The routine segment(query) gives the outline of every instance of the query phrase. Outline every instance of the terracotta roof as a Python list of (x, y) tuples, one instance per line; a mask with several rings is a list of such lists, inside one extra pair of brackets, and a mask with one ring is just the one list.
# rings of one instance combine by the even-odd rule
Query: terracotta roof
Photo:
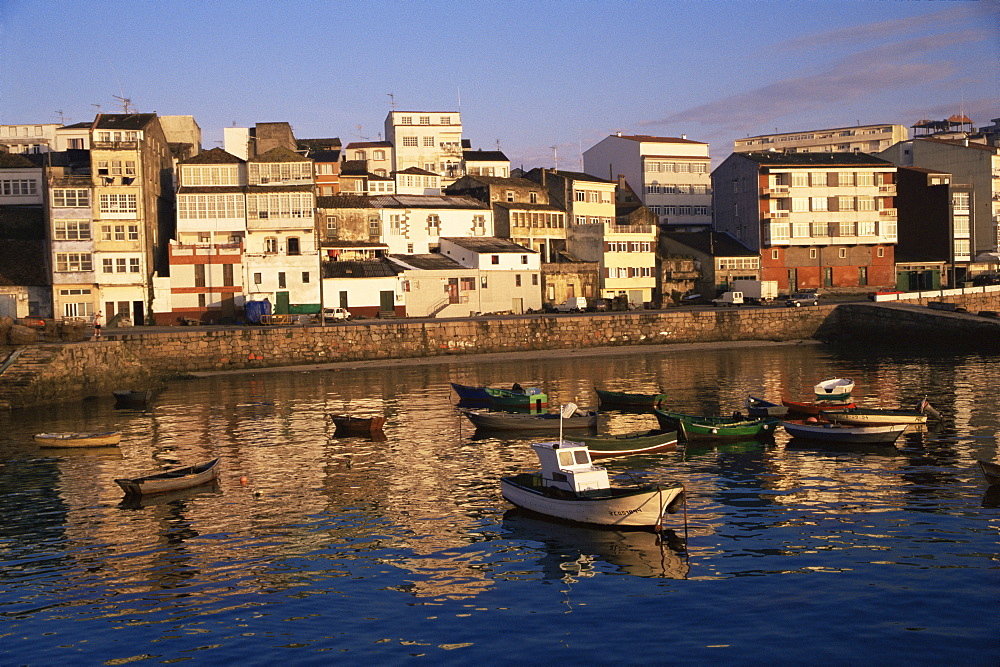
[(195, 164), (239, 164), (245, 161), (219, 147), (215, 147), (178, 163), (182, 165)]
[(648, 135), (612, 135), (621, 138), (641, 142), (673, 143), (704, 144), (705, 142), (692, 141), (684, 138), (670, 137), (664, 137)]
[(442, 241), (446, 240), (461, 247), (480, 253), (506, 253), (529, 254), (537, 254), (537, 252), (528, 248), (522, 246), (507, 239), (494, 237), (441, 237)]
[(150, 123), (157, 115), (151, 113), (141, 114), (105, 114), (101, 113), (95, 118), (94, 129), (140, 130)]
[(364, 142), (352, 142), (346, 145), (345, 149), (372, 148), (392, 148), (392, 144), (387, 141), (368, 141)]
[(290, 150), (284, 147), (278, 146), (260, 155), (249, 159), (248, 162), (297, 162), (312, 161), (312, 159)]

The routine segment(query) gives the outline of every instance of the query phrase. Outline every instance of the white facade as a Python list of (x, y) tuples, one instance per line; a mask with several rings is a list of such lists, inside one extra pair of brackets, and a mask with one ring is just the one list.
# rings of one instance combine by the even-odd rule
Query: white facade
[(679, 138), (616, 134), (606, 138), (584, 152), (584, 170), (589, 174), (613, 181), (621, 174), (647, 207), (659, 216), (660, 223), (680, 227), (710, 227), (712, 220), (712, 193), (711, 189), (709, 144)]
[(896, 143), (908, 139), (908, 131), (905, 126), (894, 124), (879, 124), (797, 132), (759, 135), (735, 140), (733, 150), (738, 153), (773, 150), (785, 152), (821, 152), (830, 153), (841, 152), (846, 153), (851, 152), (872, 153), (886, 149)]
[(5, 152), (16, 154), (35, 154), (49, 152), (55, 146), (56, 130), (62, 125), (58, 124), (28, 124), (8, 125), (0, 125), (0, 148)]
[(398, 172), (413, 167), (438, 174), (443, 178), (442, 187), (446, 186), (461, 176), (463, 155), (461, 114), (456, 111), (391, 111), (385, 121), (385, 138), (393, 147), (393, 170)]
[(372, 204), (378, 209), (381, 225), (381, 239), (388, 247), (390, 254), (426, 254), (439, 244), (441, 237), (472, 237), (493, 235), (493, 217), (491, 209), (477, 200), (465, 197), (398, 195), (390, 197), (372, 197)]
[[(33, 166), (11, 167), (0, 170), (0, 206), (40, 206), (44, 200), (44, 194), (42, 168)], [(20, 161), (24, 158), (15, 158)]]

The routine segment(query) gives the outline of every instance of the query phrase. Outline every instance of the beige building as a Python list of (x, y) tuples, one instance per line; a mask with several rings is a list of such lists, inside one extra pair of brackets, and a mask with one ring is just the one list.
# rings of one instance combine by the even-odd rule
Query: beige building
[(619, 133), (608, 137), (584, 152), (584, 167), (586, 172), (614, 181), (623, 178), (646, 206), (658, 216), (659, 224), (676, 229), (707, 229), (712, 223), (712, 200), (709, 147), (706, 143), (689, 140), (684, 134), (679, 138), (642, 135), (623, 135)]
[(811, 152), (844, 153), (853, 152), (872, 153), (884, 150), (898, 142), (908, 140), (908, 131), (905, 126), (893, 124), (878, 124), (788, 133), (780, 133), (760, 135), (734, 140), (734, 152), (741, 153), (774, 150), (781, 152)]

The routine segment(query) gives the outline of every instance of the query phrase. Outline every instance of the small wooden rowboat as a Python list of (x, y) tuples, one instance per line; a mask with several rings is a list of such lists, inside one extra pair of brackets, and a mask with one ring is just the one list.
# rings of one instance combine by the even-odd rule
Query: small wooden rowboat
[(787, 415), (789, 411), (788, 407), (783, 405), (774, 403), (763, 399), (752, 396), (748, 396), (745, 401), (745, 405), (748, 415), (752, 417), (783, 417)]
[(855, 386), (854, 381), (849, 378), (835, 378), (822, 381), (813, 387), (817, 400), (848, 400)]
[(851, 402), (835, 401), (829, 401), (801, 402), (782, 399), (782, 405), (788, 408), (791, 413), (810, 416), (816, 416), (825, 410), (855, 408), (857, 405)]
[(191, 488), (213, 481), (219, 475), (219, 463), (221, 459), (217, 458), (210, 461), (190, 466), (175, 469), (142, 477), (128, 479), (122, 478), (113, 480), (123, 489), (126, 495), (135, 496), (148, 495)]
[(385, 416), (358, 417), (340, 414), (329, 414), (328, 417), (335, 424), (335, 436), (369, 436), (382, 434), (382, 430), (386, 421)]
[(782, 423), (785, 430), (790, 436), (829, 442), (851, 444), (871, 444), (875, 443), (886, 444), (895, 443), (908, 427), (906, 424), (881, 425), (873, 426), (856, 426), (819, 421), (812, 422), (799, 420), (790, 420)]
[(140, 409), (145, 408), (152, 398), (153, 392), (151, 388), (146, 390), (116, 390), (112, 392), (114, 396), (117, 408), (136, 409)]
[(465, 409), (460, 410), (476, 427), (487, 430), (510, 431), (542, 431), (557, 432), (561, 429), (592, 429), (597, 427), (597, 414), (593, 412), (584, 412), (577, 410), (575, 404), (566, 404), (562, 413), (527, 414), (496, 412)]
[(547, 395), (535, 388), (511, 390), (485, 387), (485, 390), (490, 399), (490, 405), (495, 408), (521, 410), (540, 410), (547, 407)]
[(868, 408), (859, 407), (851, 408), (825, 409), (821, 411), (822, 418), (835, 423), (859, 425), (879, 425), (892, 424), (925, 425), (929, 419), (926, 411), (930, 406), (926, 400), (922, 400), (914, 410), (898, 409)]
[(654, 412), (662, 429), (677, 429), (685, 440), (730, 438), (745, 439), (772, 434), (781, 421), (770, 417), (746, 418), (740, 415), (729, 417), (714, 417), (690, 415), (657, 409)]
[(987, 481), (991, 485), (1000, 485), (1000, 465), (985, 461), (979, 460), (978, 463)]
[(542, 471), (534, 473), (522, 473), (500, 479), (502, 497), (518, 507), (538, 514), (579, 523), (628, 528), (661, 530), (665, 514), (676, 512), (684, 503), (684, 487), (679, 484), (668, 486), (643, 485), (632, 487), (611, 487), (606, 468), (593, 465), (586, 446), (578, 443), (558, 441), (531, 444), (541, 463)]
[(641, 393), (634, 393), (603, 390), (595, 387), (595, 391), (598, 397), (600, 407), (654, 408), (661, 404), (668, 396), (664, 393), (649, 394)]
[(117, 446), (121, 439), (121, 434), (118, 430), (100, 433), (44, 433), (34, 435), (34, 439), (42, 448), (76, 448)]
[(572, 440), (586, 445), (592, 458), (600, 458), (644, 454), (677, 450), (678, 435), (676, 431), (656, 429), (651, 430), (612, 435), (599, 435), (595, 436), (573, 434)]

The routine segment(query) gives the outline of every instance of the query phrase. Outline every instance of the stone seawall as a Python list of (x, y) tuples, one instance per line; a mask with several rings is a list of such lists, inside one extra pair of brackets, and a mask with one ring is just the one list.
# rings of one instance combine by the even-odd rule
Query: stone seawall
[(189, 373), (371, 360), (604, 347), (735, 341), (786, 341), (815, 337), (834, 309), (833, 305), (804, 309), (764, 308), (731, 308), (707, 311), (630, 312), (587, 315), (544, 315), (466, 320), (376, 321), (320, 326), (217, 329), (185, 328), (163, 333), (119, 333), (115, 339), (71, 344), (29, 346), (24, 356), (47, 356), (47, 363), (21, 364), (21, 359), (0, 376), (0, 406), (19, 407), (107, 394), (116, 389), (136, 388)]
[(0, 377), (0, 406), (19, 407), (105, 395), (116, 389), (143, 388), (160, 381), (192, 373), (373, 360), (570, 349), (742, 341), (784, 341), (808, 339), (905, 340), (978, 342), (990, 349), (1000, 337), (1000, 321), (972, 315), (950, 313), (913, 305), (945, 300), (974, 313), (983, 310), (1000, 310), (999, 292), (944, 297), (937, 295), (907, 302), (859, 303), (799, 308), (765, 307), (569, 315), (538, 315), (475, 319), (354, 322), (323, 327), (311, 326), (223, 329), (181, 328), (163, 333), (116, 333), (114, 340), (27, 346), (21, 356)]

